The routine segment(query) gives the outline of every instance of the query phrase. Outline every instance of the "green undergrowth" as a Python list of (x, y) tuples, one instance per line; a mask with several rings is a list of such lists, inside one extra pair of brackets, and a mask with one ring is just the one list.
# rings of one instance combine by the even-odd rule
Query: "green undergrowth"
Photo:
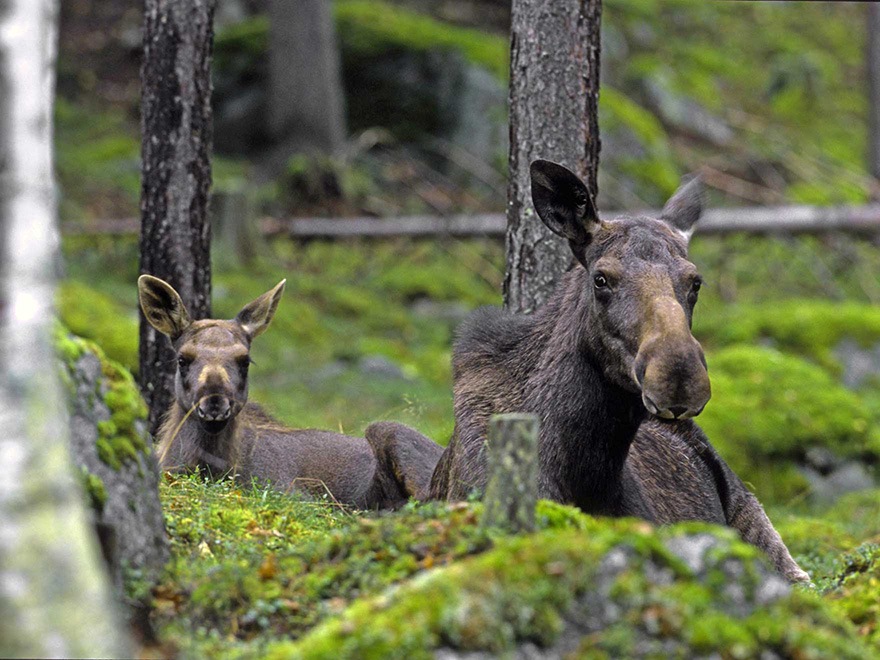
[(799, 504), (779, 504), (768, 507), (768, 514), (795, 559), (803, 569), (809, 573), (820, 590), (824, 590), (833, 584), (836, 575), (843, 570), (846, 563), (846, 555), (863, 543), (880, 543), (880, 490), (875, 489), (850, 493), (829, 504), (803, 502)]
[(852, 621), (861, 635), (876, 648), (880, 645), (880, 545), (876, 542), (861, 545), (841, 559), (841, 568), (832, 581), (827, 593), (833, 609), (839, 612)]
[[(430, 658), (440, 648), (497, 655), (511, 652), (524, 642), (551, 647), (568, 627), (580, 625), (615, 608), (618, 613), (596, 631), (581, 630), (578, 657), (607, 658), (640, 656), (673, 657), (707, 656), (757, 658), (771, 650), (787, 657), (868, 658), (877, 656), (857, 635), (848, 621), (816, 596), (800, 591), (769, 604), (755, 606), (756, 594), (763, 580), (755, 565), (757, 554), (728, 531), (691, 524), (656, 531), (634, 520), (591, 520), (585, 531), (552, 530), (521, 538), (506, 539), (490, 552), (423, 575), (377, 597), (358, 601), (340, 616), (326, 621), (298, 643), (283, 642), (269, 647), (268, 658)], [(704, 567), (698, 575), (668, 551), (664, 540), (707, 532), (715, 537)], [(735, 570), (748, 609), (742, 614), (721, 588), (728, 570)], [(606, 560), (626, 563), (608, 577)]]
[(121, 112), (92, 105), (77, 104), (57, 96), (54, 107), (56, 172), (62, 193), (59, 202), (61, 217), (67, 221), (86, 222), (95, 214), (103, 218), (118, 218), (137, 214), (140, 189), (140, 141), (137, 121), (127, 117)]
[[(360, 596), (374, 594), (425, 569), (443, 565), (492, 547), (495, 536), (478, 526), (480, 504), (411, 504), (395, 514), (356, 514), (322, 503), (308, 502), (260, 488), (242, 489), (230, 481), (206, 482), (196, 475), (165, 478), (160, 488), (173, 555), (156, 595), (155, 621), (165, 639), (194, 657), (218, 654), (256, 654), (269, 640), (297, 637), (327, 617), (335, 615)], [(539, 528), (588, 528), (591, 520), (571, 508), (543, 502), (536, 515)]]
[[(101, 364), (101, 376), (89, 396), (100, 399), (109, 410), (110, 418), (97, 423), (96, 449), (101, 460), (112, 468), (118, 470), (124, 461), (137, 459), (138, 453), (147, 453), (149, 448), (145, 441), (143, 432), (147, 410), (133, 377), (124, 366), (108, 357), (97, 343), (72, 335), (60, 322), (55, 324), (53, 338), (56, 354), (62, 359), (60, 372), (62, 380), (71, 393), (77, 392), (83, 381), (74, 366), (86, 352), (97, 356)], [(95, 501), (102, 499), (100, 490), (89, 474), (85, 480), (90, 494)]]
[[(355, 241), (294, 243), (279, 241), (266, 244), (264, 254), (249, 265), (215, 268), (213, 280), (214, 315), (231, 319), (243, 305), (287, 277), (288, 285), (271, 327), (254, 342), (250, 397), (291, 425), (360, 433), (372, 420), (387, 419), (408, 423), (444, 445), (452, 433), (451, 343), (458, 320), (476, 306), (501, 302), (503, 244), (489, 240)], [(824, 244), (809, 238), (788, 240), (696, 238), (692, 256), (708, 281), (695, 313), (695, 332), (707, 348), (714, 397), (698, 420), (722, 454), (760, 494), (785, 501), (803, 491), (806, 484), (790, 462), (815, 444), (855, 457), (876, 447), (880, 384), (869, 384), (857, 394), (844, 390), (837, 381), (838, 367), (823, 359), (842, 337), (872, 344), (878, 308), (859, 301), (859, 277), (849, 281), (845, 273), (835, 281), (851, 298), (843, 304), (820, 298), (823, 284), (795, 271), (796, 282), (766, 271), (768, 258), (795, 266), (828, 250)], [(60, 289), (59, 308), (64, 320), (113, 350), (112, 356), (133, 367), (136, 360), (137, 241), (70, 237), (65, 239), (69, 278)], [(719, 289), (732, 286), (716, 274), (727, 246), (736, 246), (731, 258), (738, 300), (729, 304), (719, 300)], [(877, 249), (857, 243), (859, 253), (879, 259)], [(786, 300), (795, 292), (810, 299)], [(771, 342), (776, 348), (755, 345)]]
[(138, 365), (138, 325), (136, 308), (120, 304), (117, 300), (78, 281), (68, 280), (61, 283), (56, 294), (56, 310), (62, 322), (76, 335), (91, 340), (100, 347), (107, 356), (123, 365), (129, 370), (136, 374)]
[(805, 356), (835, 373), (840, 367), (832, 352), (844, 339), (851, 339), (867, 349), (880, 343), (880, 306), (855, 302), (800, 299), (788, 299), (771, 304), (741, 303), (710, 310), (712, 314), (700, 313), (696, 315), (694, 333), (708, 347), (738, 344), (770, 343), (780, 350)]
[(509, 44), (507, 39), (478, 30), (458, 27), (388, 3), (371, 0), (338, 0), (335, 4), (336, 24), (343, 50), (349, 50), (361, 57), (375, 56), (393, 50), (423, 51), (441, 49), (452, 49), (458, 51), (470, 61), (486, 69), (502, 80), (506, 80), (509, 74)]
[(759, 496), (776, 501), (789, 499), (806, 490), (807, 483), (795, 470), (793, 462), (802, 459), (806, 451), (813, 447), (823, 447), (842, 457), (876, 459), (880, 454), (880, 427), (856, 394), (846, 389), (823, 369), (798, 357), (762, 346), (738, 345), (710, 353), (708, 357), (713, 398), (697, 420), (714, 445), (739, 476), (753, 485)]
[[(644, 522), (593, 518), (568, 507), (541, 501), (537, 510), (538, 535), (511, 539), (480, 528), (481, 504), (409, 504), (399, 512), (380, 514), (348, 511), (325, 503), (308, 502), (259, 487), (243, 488), (230, 480), (206, 481), (197, 475), (165, 476), (159, 486), (173, 556), (154, 594), (152, 620), (166, 648), (176, 648), (182, 657), (256, 658), (261, 657), (413, 657), (439, 644), (496, 652), (524, 639), (551, 644), (559, 632), (562, 614), (581, 595), (595, 587), (594, 572), (609, 548), (624, 547), (636, 557), (609, 589), (616, 604), (627, 612), (620, 621), (588, 639), (586, 648), (614, 657), (628, 656), (632, 639), (661, 627), (662, 635), (706, 655), (716, 651), (724, 657), (754, 657), (767, 646), (786, 651), (782, 657), (855, 657), (864, 649), (843, 619), (850, 618), (863, 635), (874, 634), (863, 618), (877, 598), (869, 571), (852, 569), (859, 545), (880, 540), (880, 491), (850, 494), (829, 507), (776, 508), (769, 512), (797, 561), (810, 572), (824, 601), (802, 592), (744, 618), (725, 613), (721, 570), (729, 558), (743, 563), (745, 570), (735, 581), (748, 591), (756, 585), (753, 569), (759, 551), (736, 541), (734, 531), (692, 523), (656, 531)], [(660, 545), (665, 538), (708, 531), (723, 542), (711, 555), (713, 564), (698, 580)], [(673, 574), (667, 586), (655, 584), (657, 569), (645, 570), (648, 561)]]

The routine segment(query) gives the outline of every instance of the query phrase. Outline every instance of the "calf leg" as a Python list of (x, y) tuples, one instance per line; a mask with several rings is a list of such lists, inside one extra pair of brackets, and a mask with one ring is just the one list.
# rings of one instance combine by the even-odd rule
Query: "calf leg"
[(392, 508), (402, 505), (411, 497), (421, 500), (429, 498), (431, 479), (435, 468), (443, 452), (443, 448), (425, 436), (411, 428), (397, 422), (376, 422), (367, 427), (365, 435), (376, 457), (377, 465), (374, 479), (377, 486), (380, 508)]

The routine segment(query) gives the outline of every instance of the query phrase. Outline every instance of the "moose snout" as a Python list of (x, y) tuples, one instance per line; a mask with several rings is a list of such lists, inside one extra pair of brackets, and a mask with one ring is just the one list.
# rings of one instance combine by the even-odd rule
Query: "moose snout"
[(711, 397), (711, 389), (703, 351), (694, 338), (688, 337), (686, 341), (678, 342), (660, 341), (651, 343), (640, 350), (634, 365), (634, 377), (641, 389), (643, 403), (650, 413), (661, 418), (676, 419), (693, 417), (700, 414)]
[(196, 411), (199, 418), (204, 421), (220, 421), (228, 419), (232, 414), (233, 408), (232, 403), (228, 397), (221, 393), (216, 393), (212, 394), (204, 395), (200, 398)]

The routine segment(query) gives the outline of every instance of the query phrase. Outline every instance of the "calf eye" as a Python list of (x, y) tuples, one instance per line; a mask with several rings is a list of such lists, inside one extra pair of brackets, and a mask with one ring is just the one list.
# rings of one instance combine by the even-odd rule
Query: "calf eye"
[(191, 360), (185, 357), (181, 356), (177, 359), (178, 365), (180, 370), (183, 371), (187, 369), (191, 364)]
[(594, 284), (595, 288), (600, 289), (606, 288), (608, 284), (607, 279), (604, 274), (599, 273), (594, 276)]

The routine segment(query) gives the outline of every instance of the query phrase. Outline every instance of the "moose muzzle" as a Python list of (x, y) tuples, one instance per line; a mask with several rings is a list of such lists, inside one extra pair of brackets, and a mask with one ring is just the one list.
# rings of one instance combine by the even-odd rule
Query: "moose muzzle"
[(704, 354), (699, 344), (691, 334), (683, 309), (674, 297), (654, 300), (652, 317), (634, 362), (633, 376), (641, 389), (643, 403), (651, 414), (668, 419), (677, 419), (693, 417), (700, 414), (710, 398), (711, 390)]

